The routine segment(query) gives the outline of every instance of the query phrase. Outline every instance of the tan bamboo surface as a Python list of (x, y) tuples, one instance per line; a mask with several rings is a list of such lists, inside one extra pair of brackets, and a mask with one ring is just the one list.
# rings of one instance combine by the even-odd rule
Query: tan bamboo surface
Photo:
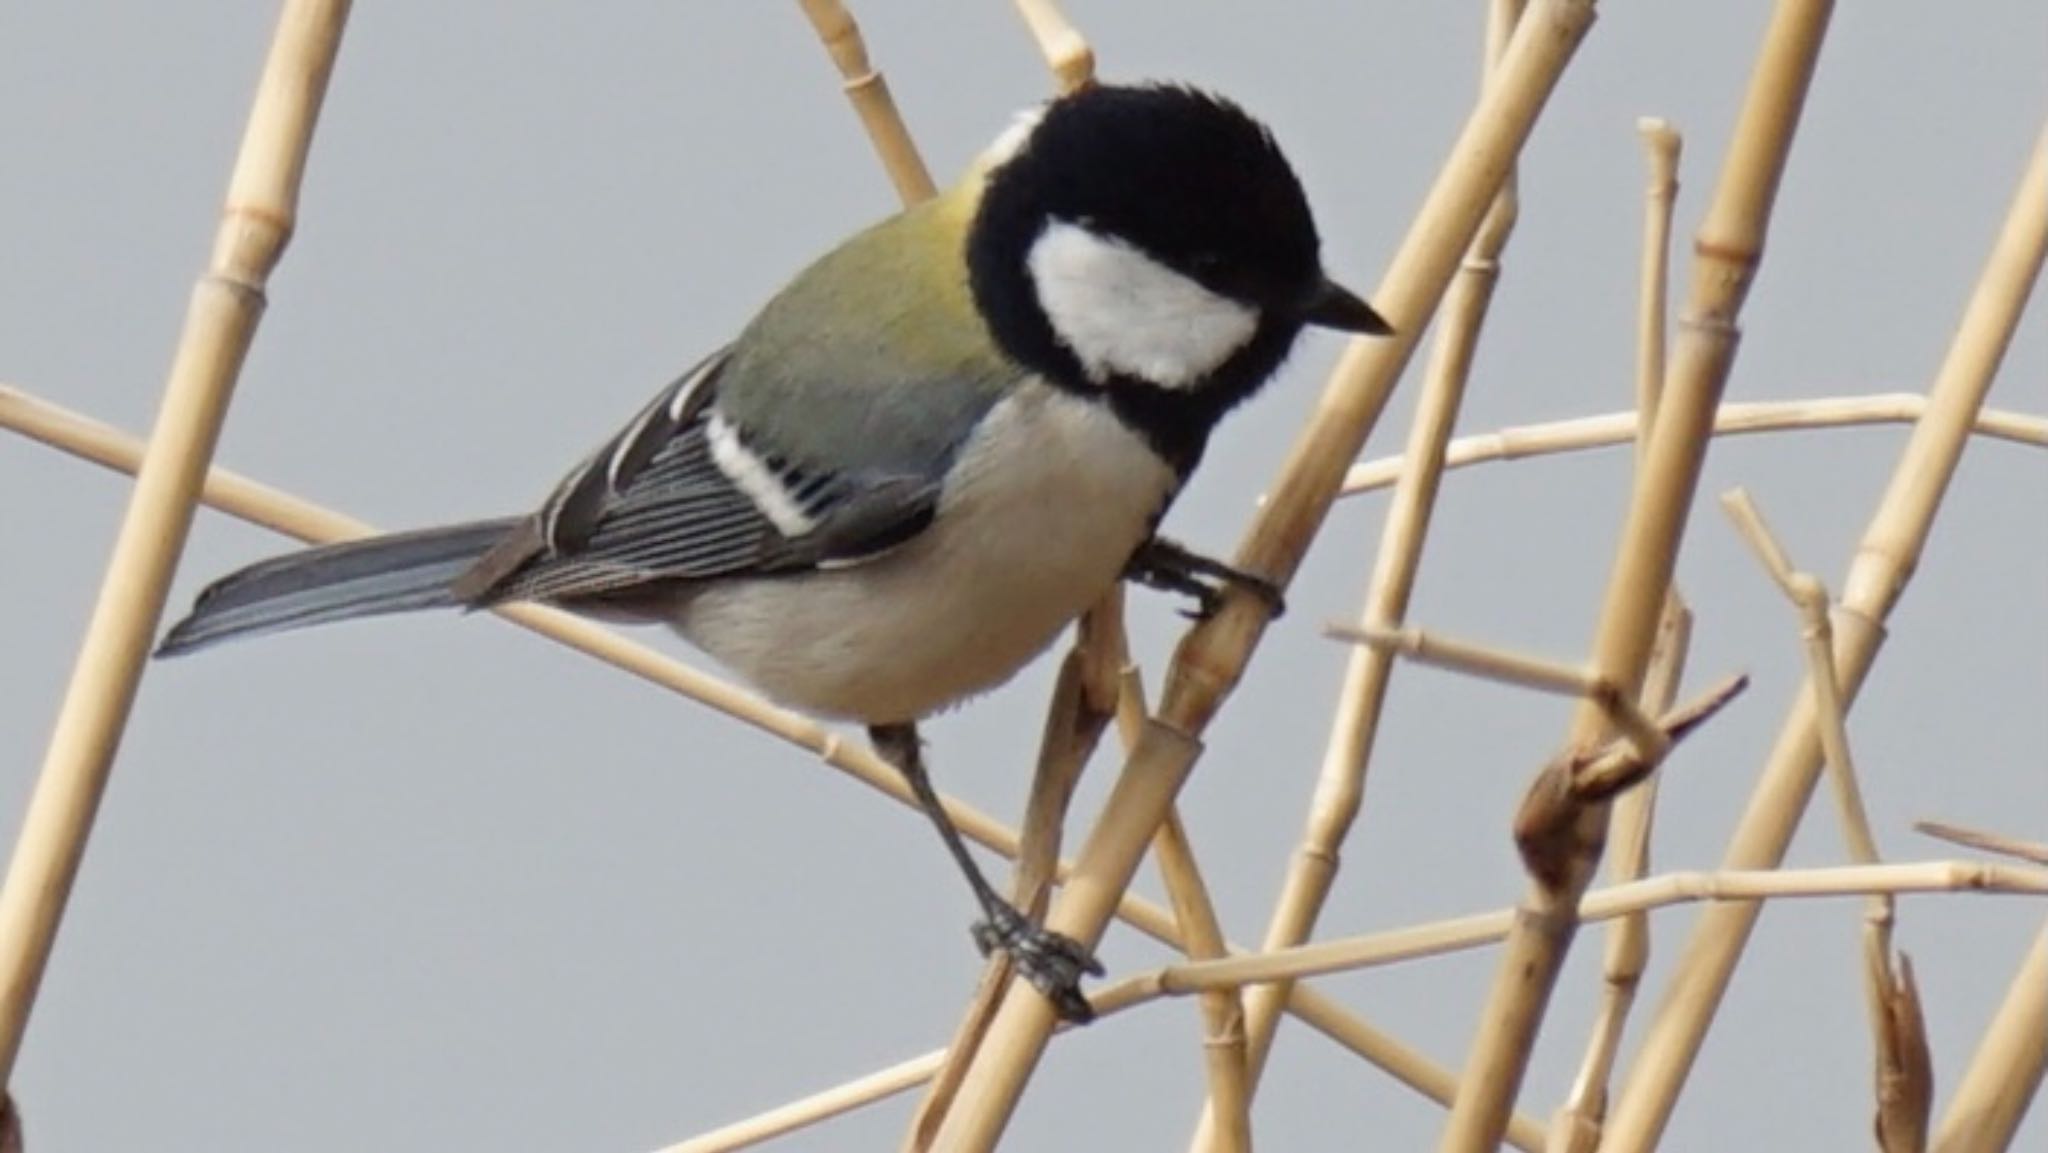
[(296, 226), (299, 191), (312, 138), (349, 9), (345, 0), (292, 0), (282, 11), (231, 174), (221, 221), (205, 271), (195, 285), (155, 425), (107, 566), (105, 580), (77, 656), (0, 896), (0, 1086), (10, 1081), (24, 1033), (114, 760), (232, 391), (262, 315), (267, 284)]
[[(1841, 897), (1879, 894), (1977, 892), (2048, 896), (2048, 871), (2033, 866), (1971, 861), (1931, 861), (1863, 866), (1674, 872), (1586, 892), (1577, 911), (1583, 921), (1596, 922), (1686, 902), (1746, 907), (1761, 899)], [(1215, 986), (1271, 982), (1368, 968), (1487, 945), (1507, 938), (1517, 921), (1518, 909), (1504, 909), (1448, 920), (1211, 962), (1188, 962), (1122, 981), (1177, 994)]]
[[(1834, 898), (1880, 894), (1977, 892), (2048, 896), (2048, 869), (1962, 861), (1929, 861), (1875, 866), (1833, 866), (1741, 872), (1676, 872), (1589, 891), (1581, 906), (1582, 919), (1590, 923), (1629, 917), (1689, 903)], [(1514, 909), (1500, 909), (1436, 922), (1246, 956), (1165, 966), (1118, 980), (1092, 997), (1105, 1018), (1159, 999), (1385, 966), (1484, 947), (1506, 938), (1515, 918)], [(945, 1054), (936, 1049), (847, 1083), (662, 1149), (661, 1153), (722, 1153), (751, 1146), (907, 1091), (933, 1075)], [(1522, 1149), (1542, 1149), (1543, 1129), (1535, 1125), (1533, 1131), (1511, 1132), (1509, 1144)]]
[(1933, 1153), (1997, 1153), (2008, 1148), (2048, 1068), (2048, 926), (2035, 939), (1960, 1080), (1933, 1139)]
[[(1519, 213), (1511, 167), (1447, 292), (1404, 458), (1407, 464), (1392, 497), (1360, 619), (1363, 625), (1399, 625), (1408, 610), (1443, 472), (1443, 452), (1456, 424), (1482, 327), (1499, 277), (1500, 260)], [(1292, 855), (1260, 947), (1265, 952), (1308, 940), (1336, 879), (1340, 853), (1362, 807), (1368, 770), (1394, 662), (1393, 652), (1362, 645), (1352, 652), (1338, 696), (1330, 735), (1301, 841)], [(1289, 989), (1284, 983), (1253, 989), (1244, 1002), (1247, 1093), (1254, 1089), (1270, 1052)], [(1489, 3), (1481, 82), (1494, 71), (1524, 8), (1523, 0), (1493, 0)], [(1233, 1147), (1219, 1130), (1218, 1120), (1228, 1115), (1212, 1092), (1198, 1121), (1191, 1148), (1219, 1153)]]
[[(1581, 1062), (1564, 1102), (1551, 1119), (1550, 1153), (1587, 1153), (1597, 1142), (1623, 1037), (1649, 957), (1649, 918), (1644, 913), (1620, 918), (1609, 927), (1603, 956), (1601, 998)], [(1682, 138), (1676, 128), (1661, 119), (1643, 118), (1637, 122), (1648, 171), (1638, 293), (1636, 391), (1636, 428), (1652, 425), (1665, 378), (1670, 239)], [(1638, 880), (1648, 872), (1659, 777), (1655, 775), (1618, 797), (1609, 816), (1609, 878), (1616, 883)], [(1642, 710), (1656, 715), (1670, 709), (1682, 681), (1691, 640), (1692, 616), (1675, 584), (1668, 592), (1659, 620), (1648, 673), (1638, 703)], [(1635, 466), (1641, 467), (1646, 440), (1636, 437)]]
[[(1601, 997), (1581, 1061), (1564, 1101), (1551, 1118), (1547, 1153), (1587, 1153), (1596, 1146), (1623, 1037), (1649, 957), (1649, 917), (1639, 913), (1621, 917), (1610, 926), (1603, 955)], [(1652, 426), (1666, 373), (1670, 238), (1683, 136), (1662, 119), (1644, 117), (1637, 122), (1648, 171), (1638, 285), (1635, 430)], [(1648, 870), (1659, 778), (1654, 774), (1616, 799), (1609, 818), (1609, 875), (1616, 883), (1641, 879)], [(1692, 616), (1675, 584), (1667, 591), (1638, 707), (1659, 714), (1671, 707), (1683, 677), (1691, 640)], [(1634, 465), (1640, 470), (1648, 440), (1636, 435)]]
[[(2037, 139), (2015, 199), (1931, 389), (1926, 415), (1917, 423), (1844, 578), (1833, 657), (1842, 705), (1851, 705), (1876, 656), (1887, 618), (1899, 600), (1921, 553), (1969, 433), (2048, 253), (2048, 130)], [(1617, 1100), (1601, 1148), (1615, 1151), (1654, 1148), (1756, 920), (1754, 906), (1726, 906), (1705, 911), (1692, 933)], [(1766, 868), (1780, 861), (1822, 766), (1821, 719), (1815, 689), (1808, 684), (1793, 705), (1724, 858), (1729, 867)]]
[(1923, 820), (1914, 823), (1914, 829), (1922, 834), (1988, 852), (2014, 857), (2037, 864), (2048, 865), (2048, 843), (2036, 843), (2003, 835), (1941, 822)]
[[(830, 729), (799, 715), (773, 706), (732, 683), (693, 668), (586, 619), (537, 605), (515, 605), (492, 611), (523, 628), (595, 658), (644, 681), (669, 690), (816, 755), (820, 761), (909, 808), (915, 803), (899, 774), (858, 741), (844, 741)], [(1324, 993), (1302, 986), (1289, 998), (1287, 1009), (1306, 1024), (1435, 1101), (1447, 1104), (1454, 1092), (1455, 1074), (1405, 1043), (1366, 1022)], [(215, 466), (209, 473), (201, 497), (209, 507), (309, 543), (323, 543), (371, 534), (371, 526)], [(141, 459), (144, 444), (135, 437), (0, 383), (0, 425), (92, 463), (132, 474)], [(1020, 854), (1020, 834), (961, 801), (941, 795), (950, 818), (969, 840), (1013, 860)], [(1124, 894), (1116, 916), (1168, 946), (1185, 948), (1172, 912), (1135, 894)], [(1541, 1124), (1519, 1114), (1510, 1135), (1520, 1149), (1539, 1149)], [(1072, 871), (1071, 862), (1058, 864), (1061, 877)]]
[(1066, 92), (1092, 82), (1095, 74), (1094, 49), (1051, 0), (1017, 0), (1016, 6), (1047, 63), (1058, 91)]
[[(1649, 919), (1645, 910), (1620, 916), (1611, 924), (1602, 964), (1602, 993), (1585, 1052), (1563, 1105), (1551, 1116), (1547, 1153), (1585, 1153), (1597, 1144), (1600, 1122), (1604, 1118), (1613, 1072), (1649, 954)], [(1608, 834), (1613, 847), (1608, 857), (1611, 880), (1618, 884), (1641, 880), (1648, 871), (1658, 775), (1652, 775), (1636, 787), (1623, 792), (1613, 806)], [(1692, 616), (1673, 592), (1665, 605), (1639, 705), (1645, 712), (1664, 713), (1671, 708), (1683, 676), (1690, 646)]]
[[(1714, 435), (1729, 436), (1893, 424), (1914, 424), (1927, 412), (1925, 394), (1885, 393), (1862, 396), (1827, 397), (1802, 400), (1724, 403), (1715, 413)], [(1507, 428), (1455, 438), (1447, 447), (1445, 467), (1453, 471), (1477, 465), (1519, 461), (1634, 443), (1638, 438), (1639, 416), (1631, 410)], [(1970, 429), (1975, 435), (2038, 448), (2048, 448), (2048, 416), (1987, 409), (1980, 413)], [(1388, 456), (1354, 465), (1347, 475), (1342, 495), (1353, 496), (1392, 487), (1404, 468), (1403, 456)]]
[(1645, 426), (1654, 418), (1666, 371), (1670, 239), (1683, 140), (1680, 132), (1665, 120), (1648, 117), (1638, 119), (1638, 133), (1644, 146), (1648, 173), (1638, 297), (1637, 335), (1636, 410)]
[[(1908, 958), (1893, 959), (1894, 903), (1887, 894), (1874, 894), (1866, 904), (1861, 962), (1876, 1063), (1877, 1137), (1882, 1153), (1923, 1153), (1933, 1094), (1932, 1065), (1922, 1008)], [(1819, 578), (1795, 567), (1748, 491), (1737, 487), (1721, 496), (1723, 507), (1767, 574), (1792, 605), (1800, 621), (1809, 680), (1815, 699), (1823, 761), (1834, 792), (1848, 856), (1856, 864), (1877, 864), (1881, 856), (1862, 795), (1850, 748), (1844, 704), (1834, 670), (1830, 596)]]
[[(1592, 19), (1592, 5), (1581, 0), (1540, 0), (1530, 8), (1373, 300), (1402, 335), (1386, 341), (1354, 341), (1341, 359), (1322, 400), (1234, 561), (1240, 568), (1286, 583), (1290, 579), (1413, 348), (1505, 177), (1509, 166)], [(1247, 595), (1233, 594), (1215, 617), (1193, 629), (1174, 655), (1158, 720), (1149, 724), (1126, 765), (1047, 924), (1086, 943), (1094, 943), (1199, 752), (1196, 738), (1237, 681), (1267, 622), (1264, 607)], [(1003, 1129), (1053, 1030), (1051, 1007), (1039, 996), (1020, 996), (1005, 1001), (935, 1142), (947, 1151), (991, 1149)]]
[(883, 74), (871, 65), (866, 45), (854, 16), (839, 0), (800, 0), (801, 7), (843, 78), (845, 93), (901, 200), (910, 204), (930, 197), (937, 191), (927, 168), (905, 126)]
[[(1832, 5), (1786, 0), (1775, 11), (1733, 135), (1729, 157), (1696, 243), (1691, 296), (1642, 458), (1593, 643), (1593, 665), (1631, 700), (1639, 694), (1713, 423), (1734, 354), (1735, 323), (1761, 255), (1769, 215)], [(1608, 813), (1605, 803), (1585, 804), (1543, 861), (1523, 852), (1534, 881), (1522, 907), (1524, 916), (1504, 947), (1440, 1146), (1447, 1153), (1477, 1153), (1497, 1147), (1576, 927), (1577, 900), (1597, 869)], [(1598, 741), (1611, 725), (1606, 711), (1587, 701), (1576, 712), (1566, 747), (1582, 747)]]

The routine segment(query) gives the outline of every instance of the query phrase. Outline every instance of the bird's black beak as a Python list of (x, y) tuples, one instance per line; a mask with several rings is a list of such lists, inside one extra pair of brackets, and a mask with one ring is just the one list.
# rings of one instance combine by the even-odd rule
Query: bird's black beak
[(1392, 326), (1364, 300), (1325, 276), (1310, 295), (1301, 312), (1302, 319), (1307, 324), (1339, 331), (1368, 335), (1387, 335), (1393, 332)]

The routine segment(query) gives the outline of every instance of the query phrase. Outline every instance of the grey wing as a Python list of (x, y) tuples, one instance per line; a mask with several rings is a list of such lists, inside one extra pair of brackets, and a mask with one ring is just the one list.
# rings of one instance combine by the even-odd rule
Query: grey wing
[(904, 461), (899, 468), (865, 466), (844, 472), (788, 457), (729, 421), (717, 406), (718, 377), (728, 355), (723, 349), (684, 375), (563, 481), (523, 531), (481, 560), (458, 587), (472, 605), (524, 599), (559, 601), (612, 597), (663, 584), (851, 565), (887, 552), (929, 524), (938, 502), (945, 461)]

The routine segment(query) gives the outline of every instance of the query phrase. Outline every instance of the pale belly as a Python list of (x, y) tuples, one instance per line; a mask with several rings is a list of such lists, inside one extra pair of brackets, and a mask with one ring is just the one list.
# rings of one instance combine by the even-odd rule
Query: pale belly
[(964, 450), (931, 528), (893, 552), (856, 566), (789, 577), (712, 585), (693, 597), (673, 624), (686, 638), (780, 703), (812, 713), (874, 724), (912, 721), (1008, 680), (1114, 583), (1177, 483), (1173, 473), (1105, 410), (1047, 388), (1023, 390), (990, 416), (988, 431)]

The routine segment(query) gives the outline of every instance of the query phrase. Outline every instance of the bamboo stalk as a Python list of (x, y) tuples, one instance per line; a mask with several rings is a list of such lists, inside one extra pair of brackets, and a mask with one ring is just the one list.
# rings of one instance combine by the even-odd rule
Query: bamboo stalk
[(782, 1137), (908, 1091), (933, 1077), (949, 1050), (935, 1049), (865, 1076), (664, 1147), (658, 1153), (729, 1153)]
[[(1462, 405), (1478, 340), (1499, 277), (1500, 261), (1520, 209), (1511, 165), (1446, 293), (1435, 345), (1406, 446), (1407, 462), (1385, 520), (1372, 576), (1358, 619), (1362, 627), (1397, 627), (1406, 616), (1443, 473), (1443, 455)], [(1265, 951), (1308, 940), (1336, 879), (1340, 853), (1362, 807), (1369, 766), (1396, 654), (1377, 647), (1361, 647), (1351, 653), (1300, 843), (1291, 857), (1261, 944)], [(1251, 991), (1244, 1003), (1248, 1082), (1254, 1090), (1272, 1046), (1289, 989), (1279, 984)], [(1524, 7), (1523, 0), (1491, 0), (1482, 63), (1482, 87), (1497, 65)], [(1191, 1149), (1212, 1151), (1224, 1148), (1217, 1120), (1225, 1115), (1213, 1092), (1198, 1122)]]
[[(1248, 1153), (1252, 1146), (1250, 1107), (1252, 1091), (1245, 1005), (1237, 988), (1217, 988), (1199, 994), (1205, 1028), (1204, 1049), (1208, 1094), (1208, 1115), (1214, 1118), (1211, 1148), (1219, 1153)], [(1163, 877), (1175, 878), (1168, 882), (1191, 961), (1220, 960), (1226, 956), (1225, 944), (1178, 811), (1170, 810), (1155, 839), (1153, 851)]]
[[(1496, 194), (1514, 157), (1592, 18), (1589, 0), (1538, 0), (1520, 26), (1492, 85), (1488, 86), (1374, 299), (1404, 335), (1382, 342), (1355, 341), (1346, 351), (1306, 431), (1234, 559), (1238, 567), (1286, 584), (1335, 498), (1344, 470), (1376, 422), (1417, 337)], [(1194, 762), (1199, 734), (1235, 685), (1267, 622), (1265, 606), (1254, 596), (1234, 591), (1213, 618), (1195, 627), (1182, 643), (1170, 669), (1159, 721), (1150, 725), (1129, 759), (1048, 923), (1050, 928), (1093, 943)], [(1042, 1053), (1054, 1023), (1050, 1005), (1039, 995), (1007, 999), (936, 1144), (969, 1153), (994, 1146)]]
[[(1714, 907), (1746, 907), (1765, 899), (1828, 898), (1890, 893), (1981, 893), (2048, 896), (2048, 870), (2025, 865), (1953, 860), (1797, 869), (1734, 869), (1676, 872), (1586, 892), (1577, 910), (1582, 921), (1595, 922), (1683, 903), (1702, 902)], [(1213, 987), (1293, 980), (1376, 967), (1475, 948), (1510, 938), (1520, 911), (1501, 909), (1438, 922), (1209, 962), (1189, 962), (1124, 979), (1171, 994), (1186, 994)]]
[[(907, 807), (915, 804), (900, 775), (859, 742), (848, 742), (807, 718), (776, 708), (729, 682), (694, 669), (583, 618), (537, 605), (514, 605), (496, 611), (512, 623), (712, 709), (817, 756), (824, 763)], [(208, 474), (202, 496), (209, 507), (312, 544), (370, 535), (368, 525), (215, 466)], [(1288, 1001), (1288, 1011), (1433, 1100), (1448, 1101), (1455, 1075), (1398, 1040), (1364, 1022), (1334, 1000), (1314, 990), (1301, 987)], [(0, 427), (7, 427), (74, 456), (119, 471), (134, 472), (144, 448), (135, 437), (5, 386), (0, 386)], [(949, 817), (967, 839), (1011, 859), (1020, 854), (1019, 835), (993, 818), (953, 798), (941, 796)], [(1117, 917), (1170, 947), (1184, 947), (1172, 911), (1128, 892), (1119, 903)], [(1518, 1117), (1519, 1131), (1540, 1133), (1540, 1123)], [(1120, 703), (1119, 724), (1143, 721)], [(1073, 866), (1063, 861), (1058, 872), (1064, 877)]]
[[(2007, 218), (1931, 389), (1926, 415), (1917, 423), (1843, 582), (1833, 659), (1844, 706), (1852, 703), (1876, 655), (1885, 624), (1922, 550), (1977, 413), (2048, 253), (2048, 131), (2039, 137)], [(1756, 919), (1754, 906), (1725, 906), (1706, 911), (1695, 927), (1617, 1103), (1602, 1149), (1648, 1150), (1656, 1144)], [(1817, 698), (1809, 685), (1796, 700), (1725, 856), (1729, 867), (1766, 868), (1780, 861), (1822, 765)]]
[[(1632, 700), (1639, 693), (1719, 402), (1734, 357), (1736, 321), (1762, 253), (1767, 223), (1833, 5), (1815, 0), (1785, 0), (1776, 9), (1735, 130), (1730, 155), (1697, 242), (1690, 302), (1642, 461), (1594, 640), (1594, 667)], [(1550, 842), (1556, 854), (1538, 862), (1525, 850), (1534, 882), (1523, 904), (1524, 916), (1505, 948), (1440, 1146), (1447, 1153), (1479, 1153), (1496, 1148), (1577, 925), (1577, 900), (1595, 873), (1609, 815), (1605, 803), (1593, 802), (1577, 812), (1569, 837)], [(1582, 703), (1575, 716), (1568, 743), (1585, 746), (1598, 740), (1610, 724), (1606, 712)]]
[(2044, 927), (2028, 952), (1958, 1084), (1934, 1138), (1933, 1153), (1997, 1153), (2008, 1148), (2048, 1069), (2048, 927)]
[[(1894, 903), (1887, 894), (1874, 894), (1867, 901), (1861, 966), (1876, 1064), (1876, 1134), (1883, 1153), (1923, 1153), (1933, 1093), (1932, 1070), (1921, 1004), (1908, 961), (1902, 955), (1895, 969), (1893, 958)], [(1802, 623), (1802, 639), (1818, 720), (1823, 760), (1834, 790), (1850, 861), (1872, 865), (1881, 860), (1850, 752), (1844, 707), (1835, 675), (1828, 592), (1818, 577), (1795, 568), (1750, 495), (1739, 487), (1722, 495), (1724, 509), (1772, 579), (1794, 607)]]
[[(1940, 861), (1749, 871), (1683, 871), (1588, 891), (1580, 915), (1587, 923), (1629, 917), (1684, 904), (1832, 898), (1887, 893), (1980, 892), (1990, 894), (2048, 895), (2048, 869), (1964, 861)], [(1505, 939), (1517, 913), (1505, 908), (1424, 924), (1265, 953), (1166, 966), (1119, 980), (1096, 997), (1104, 1017), (1163, 998), (1380, 967), (1482, 947)], [(666, 1148), (661, 1153), (727, 1153), (772, 1139), (903, 1092), (933, 1075), (946, 1051), (933, 1051)], [(1517, 1149), (1542, 1149), (1542, 1127), (1523, 1117), (1508, 1139)]]
[(1379, 625), (1356, 626), (1334, 624), (1324, 628), (1327, 636), (1456, 673), (1551, 694), (1587, 698), (1611, 691), (1596, 675), (1584, 668), (1454, 638), (1438, 632), (1409, 627), (1396, 628)]
[[(1551, 1118), (1547, 1153), (1581, 1153), (1596, 1146), (1609, 1095), (1609, 1088), (1623, 1035), (1649, 956), (1648, 913), (1640, 911), (1617, 918), (1611, 927), (1603, 959), (1602, 998), (1581, 1064), (1563, 1105)], [(1652, 775), (1636, 788), (1625, 791), (1616, 800), (1610, 820), (1609, 874), (1614, 884), (1639, 880), (1648, 872), (1658, 776)], [(1683, 678), (1693, 619), (1674, 588), (1665, 603), (1641, 700), (1642, 709), (1662, 714), (1671, 708)]]
[[(1126, 701), (1142, 712), (1142, 698), (1124, 695), (1137, 690), (1128, 665), (1128, 646), (1123, 624), (1121, 588), (1113, 588), (1080, 620), (1073, 645), (1063, 660), (1049, 703), (1013, 881), (1012, 901), (1029, 916), (1042, 918), (1059, 872), (1059, 849), (1073, 792), (1108, 723)], [(977, 989), (960, 1018), (942, 1064), (914, 1113), (902, 1147), (914, 1153), (928, 1148), (1009, 986), (1015, 966), (1007, 953), (998, 950), (989, 957)]]
[(2035, 864), (2048, 865), (2048, 843), (2039, 843), (1935, 821), (1919, 821), (1914, 823), (1914, 829), (1922, 834), (1988, 852), (2015, 857)]
[(1051, 0), (1017, 0), (1017, 8), (1046, 61), (1054, 78), (1056, 90), (1064, 94), (1094, 81), (1095, 55), (1087, 41)]
[[(1616, 920), (1609, 931), (1603, 956), (1602, 997), (1581, 1063), (1561, 1108), (1552, 1116), (1547, 1153), (1587, 1153), (1597, 1145), (1621, 1042), (1649, 957), (1649, 917), (1639, 912)], [(1638, 295), (1635, 428), (1652, 427), (1666, 371), (1670, 239), (1682, 137), (1668, 122), (1644, 117), (1637, 122), (1648, 171)], [(1608, 835), (1614, 846), (1608, 872), (1615, 883), (1639, 879), (1648, 871), (1659, 777), (1652, 775), (1636, 788), (1621, 793), (1610, 814)], [(1640, 707), (1655, 714), (1670, 708), (1682, 683), (1693, 619), (1676, 584), (1667, 590)], [(1639, 435), (1635, 438), (1635, 466), (1641, 469), (1648, 439)]]
[[(1805, 400), (1724, 403), (1716, 413), (1714, 435), (1727, 436), (1918, 422), (1927, 411), (1924, 394), (1888, 393), (1859, 396), (1814, 398)], [(1639, 415), (1631, 410), (1502, 429), (1453, 439), (1446, 450), (1446, 469), (1453, 470), (1490, 463), (1524, 460), (1632, 443), (1637, 439)], [(1975, 434), (2026, 446), (2048, 449), (2048, 417), (1988, 409), (1979, 414), (1971, 429)], [(1359, 463), (1348, 472), (1342, 495), (1353, 496), (1393, 486), (1404, 468), (1404, 457), (1396, 455)]]
[(153, 431), (53, 733), (0, 896), (0, 1086), (10, 1081), (22, 1038), (124, 729), (201, 486), (234, 386), (264, 308), (266, 286), (296, 225), (299, 191), (312, 136), (348, 12), (346, 0), (292, 0), (284, 6), (237, 155), (213, 252), (196, 285)]
[[(1552, 1148), (1576, 1152), (1597, 1143), (1598, 1127), (1605, 1115), (1615, 1061), (1649, 955), (1649, 917), (1637, 914), (1616, 920), (1609, 933), (1603, 957), (1603, 996), (1581, 1068), (1552, 1127)], [(1637, 356), (1637, 425), (1652, 425), (1665, 378), (1670, 238), (1682, 138), (1676, 129), (1662, 120), (1647, 118), (1638, 121), (1648, 169), (1639, 293)], [(1666, 593), (1639, 707), (1654, 715), (1670, 710), (1682, 681), (1691, 635), (1692, 615), (1675, 583)], [(1610, 817), (1610, 878), (1617, 883), (1641, 879), (1648, 871), (1659, 777), (1654, 775), (1617, 798)], [(1640, 468), (1646, 440), (1637, 437), (1636, 466)]]
[[(1638, 133), (1644, 145), (1648, 174), (1638, 298), (1636, 411), (1644, 428), (1653, 422), (1661, 394), (1666, 368), (1666, 329), (1668, 313), (1669, 253), (1682, 135), (1665, 120), (1647, 117), (1638, 120)], [(1645, 444), (1641, 437), (1637, 440), (1639, 453)]]
[(840, 0), (798, 0), (802, 8), (843, 79), (843, 89), (901, 200), (911, 204), (931, 197), (936, 190), (928, 170), (908, 132), (882, 73), (871, 65), (864, 39), (852, 14)]

